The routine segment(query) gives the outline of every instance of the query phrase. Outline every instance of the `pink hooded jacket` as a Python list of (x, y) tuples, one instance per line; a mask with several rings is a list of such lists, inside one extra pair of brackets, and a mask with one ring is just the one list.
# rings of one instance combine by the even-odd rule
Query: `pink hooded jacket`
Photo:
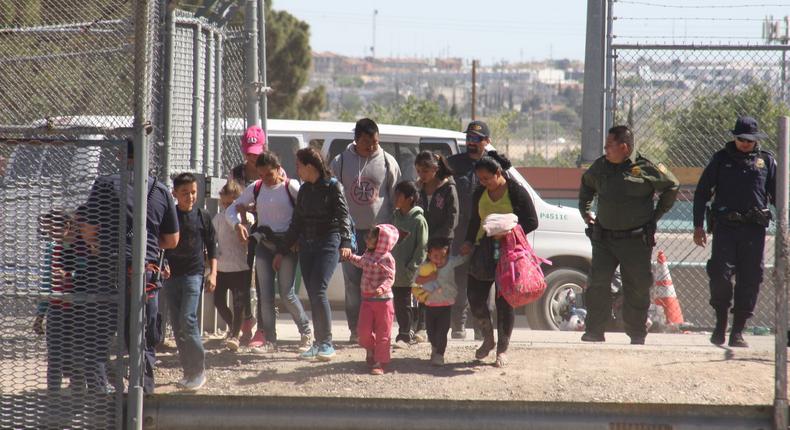
[[(361, 295), (363, 299), (368, 298), (392, 298), (392, 287), (395, 278), (396, 264), (391, 251), (398, 241), (399, 235), (397, 228), (389, 224), (380, 224), (376, 226), (379, 228), (378, 240), (375, 251), (367, 250), (362, 256), (354, 255), (350, 258), (350, 262), (363, 270), (361, 285)], [(378, 287), (384, 290), (380, 296), (375, 293)]]

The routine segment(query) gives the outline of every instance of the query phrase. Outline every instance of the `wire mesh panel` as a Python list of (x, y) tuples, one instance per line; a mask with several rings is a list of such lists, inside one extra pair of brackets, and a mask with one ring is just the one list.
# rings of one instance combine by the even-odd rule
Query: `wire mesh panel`
[(229, 172), (232, 168), (244, 162), (240, 147), (240, 138), (243, 133), (245, 121), (244, 68), (244, 52), (245, 36), (241, 31), (232, 29), (227, 31), (223, 46), (222, 71), (222, 80), (223, 100), (222, 111), (223, 115), (222, 128), (222, 165), (225, 172)]
[[(711, 327), (715, 321), (709, 304), (708, 276), (704, 267), (710, 256), (710, 246), (701, 249), (692, 243), (692, 213), (694, 184), (713, 154), (732, 138), (730, 131), (738, 115), (754, 116), (770, 137), (761, 144), (772, 152), (775, 147), (777, 117), (788, 114), (786, 79), (786, 52), (784, 47), (670, 46), (630, 46), (620, 45), (615, 47), (614, 122), (632, 125), (639, 152), (655, 162), (664, 162), (685, 184), (673, 210), (661, 221), (657, 250), (664, 250), (671, 264), (672, 275), (686, 320), (698, 326)], [(774, 241), (771, 229), (765, 247), (765, 280), (752, 324), (762, 326), (773, 326), (773, 302), (772, 272), (774, 257)]]
[(122, 343), (117, 340), (125, 297), (125, 214), (126, 187), (104, 187), (104, 194), (97, 194), (103, 185), (119, 185), (125, 182), (126, 141), (72, 141), (0, 140), (1, 151), (8, 154), (0, 184), (0, 428), (117, 428), (121, 426), (124, 366)]
[(218, 89), (215, 77), (217, 72), (215, 50), (221, 41), (219, 29), (212, 26), (205, 20), (194, 18), (190, 12), (176, 11), (175, 18), (175, 30), (172, 36), (173, 55), (172, 62), (173, 73), (171, 109), (171, 140), (169, 150), (169, 168), (170, 172), (194, 171), (206, 174), (213, 174), (215, 127), (214, 113), (218, 99)]

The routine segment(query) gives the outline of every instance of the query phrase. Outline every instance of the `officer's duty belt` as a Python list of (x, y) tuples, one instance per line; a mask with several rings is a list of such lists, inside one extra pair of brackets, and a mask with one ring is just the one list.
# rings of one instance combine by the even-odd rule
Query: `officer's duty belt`
[(605, 238), (616, 239), (627, 239), (637, 237), (641, 237), (644, 233), (644, 227), (640, 227), (632, 230), (613, 230), (601, 229), (602, 236)]

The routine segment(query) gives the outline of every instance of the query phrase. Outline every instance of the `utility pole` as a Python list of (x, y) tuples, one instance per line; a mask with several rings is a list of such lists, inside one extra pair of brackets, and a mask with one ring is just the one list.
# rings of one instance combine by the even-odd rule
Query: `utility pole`
[(374, 9), (373, 13), (372, 28), (372, 44), (370, 49), (371, 51), (371, 58), (375, 58), (376, 38), (376, 19), (378, 14), (378, 10)]
[(603, 154), (605, 96), (604, 92), (606, 57), (608, 49), (606, 37), (607, 12), (607, 0), (587, 0), (587, 16), (584, 83), (582, 123), (582, 150), (580, 163), (584, 164), (592, 162)]
[(472, 60), (472, 85), (471, 108), (471, 119), (474, 121), (476, 118), (476, 99), (477, 93), (476, 89), (477, 83), (477, 60)]

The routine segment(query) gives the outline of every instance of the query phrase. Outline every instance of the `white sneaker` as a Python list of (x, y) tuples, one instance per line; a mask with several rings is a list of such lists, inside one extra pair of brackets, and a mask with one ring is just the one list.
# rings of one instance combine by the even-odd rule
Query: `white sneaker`
[(430, 361), (433, 366), (443, 366), (444, 364), (444, 356), (440, 354), (436, 353), (433, 353), (431, 358)]
[(309, 350), (312, 346), (313, 342), (313, 338), (311, 333), (306, 333), (308, 334), (302, 334), (298, 350), (301, 352), (305, 352)]
[(427, 336), (427, 332), (425, 330), (421, 330), (417, 332), (416, 332), (414, 336), (414, 339), (415, 343), (422, 343), (427, 341), (428, 340)]
[(206, 383), (207, 379), (205, 375), (205, 372), (201, 372), (200, 374), (192, 378), (187, 380), (182, 386), (183, 389), (189, 391), (196, 391), (203, 387)]
[(399, 340), (395, 342), (393, 346), (396, 349), (409, 349), (410, 347), (408, 343), (403, 340)]

